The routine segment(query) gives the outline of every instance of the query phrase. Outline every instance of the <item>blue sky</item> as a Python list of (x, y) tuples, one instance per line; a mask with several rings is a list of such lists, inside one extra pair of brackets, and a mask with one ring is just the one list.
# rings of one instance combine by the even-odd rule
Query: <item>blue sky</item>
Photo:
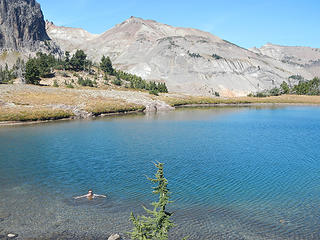
[(56, 0), (37, 0), (41, 5), (45, 18), (53, 22), (57, 25), (72, 27), (80, 27), (92, 33), (101, 33), (132, 16), (155, 20), (159, 22), (175, 26), (196, 28), (207, 31), (224, 39), (246, 48), (263, 45), (268, 42), (283, 45), (320, 47), (320, 29), (319, 25), (320, 13), (320, 0), (265, 0), (261, 1), (257, 0), (217, 0), (195, 0), (191, 1), (185, 0), (161, 0), (157, 1), (149, 0)]

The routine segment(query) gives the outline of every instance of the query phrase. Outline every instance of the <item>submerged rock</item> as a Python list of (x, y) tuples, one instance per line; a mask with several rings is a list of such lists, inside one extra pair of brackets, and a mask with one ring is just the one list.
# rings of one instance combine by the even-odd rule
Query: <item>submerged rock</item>
[(121, 238), (119, 234), (113, 234), (107, 239), (110, 240), (121, 240)]
[(7, 236), (7, 237), (13, 239), (11, 238), (16, 238), (18, 235), (19, 234), (9, 233)]

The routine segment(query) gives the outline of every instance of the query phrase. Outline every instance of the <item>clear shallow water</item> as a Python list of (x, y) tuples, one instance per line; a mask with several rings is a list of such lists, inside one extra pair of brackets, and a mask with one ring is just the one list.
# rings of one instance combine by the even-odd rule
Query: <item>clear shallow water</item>
[[(320, 151), (319, 147), (320, 133), (320, 108), (311, 107), (255, 108), (240, 107), (242, 108), (218, 108), (186, 109), (154, 115), (136, 115), (119, 117), (103, 118), (92, 121), (61, 122), (29, 126), (0, 128), (0, 235), (9, 232), (18, 233), (21, 239), (32, 238), (101, 239), (115, 232), (124, 233), (130, 229), (129, 217), (130, 211), (141, 212), (141, 204), (146, 204), (152, 200), (151, 186), (144, 176), (152, 176), (155, 170), (151, 162), (157, 160), (165, 163), (165, 169), (174, 202), (169, 209), (175, 212), (174, 219), (178, 226), (172, 232), (171, 240), (187, 235), (194, 239), (320, 239)], [(108, 194), (108, 198), (91, 201), (83, 200), (72, 200), (72, 196), (84, 194), (91, 187), (95, 193)]]

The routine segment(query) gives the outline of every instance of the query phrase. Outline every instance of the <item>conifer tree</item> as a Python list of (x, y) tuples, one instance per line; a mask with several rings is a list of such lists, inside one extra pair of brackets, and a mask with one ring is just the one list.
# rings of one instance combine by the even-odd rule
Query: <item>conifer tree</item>
[(148, 178), (152, 183), (157, 184), (153, 189), (153, 194), (159, 195), (159, 199), (158, 202), (152, 202), (153, 210), (150, 210), (145, 207), (143, 207), (147, 213), (148, 216), (139, 216), (135, 217), (133, 213), (131, 213), (130, 219), (133, 225), (134, 225), (133, 230), (130, 234), (132, 239), (137, 240), (164, 240), (168, 239), (168, 232), (174, 225), (170, 218), (172, 214), (166, 211), (167, 204), (171, 203), (170, 198), (170, 193), (168, 187), (167, 189), (168, 181), (164, 176), (163, 167), (163, 163), (155, 163), (155, 165), (158, 169), (154, 179)]
[(108, 57), (103, 56), (100, 63), (100, 67), (102, 71), (106, 74), (114, 75), (114, 70), (112, 64), (111, 59)]
[(27, 84), (33, 84), (38, 85), (40, 81), (40, 77), (39, 79), (40, 73), (37, 60), (35, 59), (29, 59), (26, 64), (26, 66), (25, 79)]
[(65, 52), (64, 68), (65, 70), (69, 70), (70, 68), (70, 52), (68, 51)]
[(77, 50), (75, 54), (73, 54), (72, 58), (70, 60), (70, 64), (73, 70), (78, 71), (83, 71), (87, 62), (86, 60), (87, 56), (84, 52), (83, 50)]

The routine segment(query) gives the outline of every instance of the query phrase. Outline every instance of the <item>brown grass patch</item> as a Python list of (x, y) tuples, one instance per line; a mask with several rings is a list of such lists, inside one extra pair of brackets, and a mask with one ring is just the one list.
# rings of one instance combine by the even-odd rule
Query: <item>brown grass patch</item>
[(72, 93), (59, 91), (55, 92), (44, 92), (37, 91), (33, 92), (17, 92), (8, 96), (3, 97), (3, 101), (11, 102), (17, 105), (40, 105), (59, 104), (74, 105), (78, 103), (79, 101), (79, 94), (74, 94)]
[(73, 112), (62, 110), (57, 109), (39, 108), (34, 108), (18, 107), (10, 108), (0, 107), (0, 121), (37, 121), (52, 120), (56, 120), (60, 119), (67, 118), (74, 116)]
[(190, 105), (193, 104), (236, 104), (251, 103), (247, 100), (245, 99), (229, 98), (231, 99), (219, 98), (203, 97), (191, 96), (171, 97), (166, 96), (162, 96), (159, 99), (164, 101), (168, 104), (172, 106)]
[(226, 98), (214, 98), (208, 97), (186, 96), (178, 96), (173, 97), (169, 96), (162, 96), (158, 98), (164, 101), (172, 106), (177, 106), (197, 104), (238, 104), (261, 103), (279, 103), (302, 104), (320, 104), (320, 96), (315, 96), (293, 95), (282, 95), (280, 96), (274, 96), (261, 98), (253, 97), (248, 97)]
[(93, 100), (92, 100), (88, 103), (87, 104), (84, 110), (90, 112), (95, 116), (103, 114), (116, 113), (120, 113), (136, 111), (143, 111), (145, 108), (145, 106), (126, 102), (127, 101), (115, 99), (97, 98)]
[(300, 104), (320, 104), (320, 96), (316, 96), (298, 95), (283, 95), (279, 96), (274, 96), (261, 98), (255, 97), (246, 97), (238, 98), (245, 101), (248, 101), (254, 103), (281, 103)]

